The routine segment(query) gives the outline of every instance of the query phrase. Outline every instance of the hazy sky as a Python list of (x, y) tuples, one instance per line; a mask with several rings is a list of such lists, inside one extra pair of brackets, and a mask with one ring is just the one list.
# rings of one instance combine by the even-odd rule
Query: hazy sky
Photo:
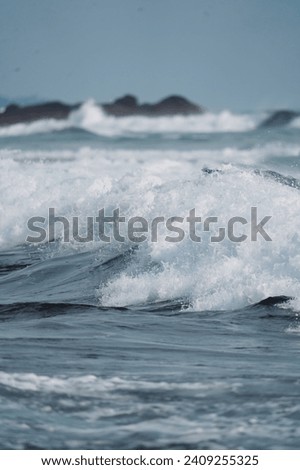
[(101, 102), (110, 100), (125, 93), (134, 93), (143, 101), (157, 100), (171, 93), (182, 94), (210, 109), (228, 108), (233, 110), (264, 109), (283, 107), (300, 108), (300, 0), (0, 0), (0, 95), (11, 97), (34, 95), (43, 98), (60, 99), (72, 102), (92, 97)]

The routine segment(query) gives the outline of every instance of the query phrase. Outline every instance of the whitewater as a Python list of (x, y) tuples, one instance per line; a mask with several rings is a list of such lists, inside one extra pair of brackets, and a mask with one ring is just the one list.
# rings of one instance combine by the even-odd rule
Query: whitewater
[[(283, 127), (263, 128), (259, 125), (269, 113), (233, 113), (228, 110), (196, 116), (142, 117), (109, 117), (90, 99), (64, 121), (46, 120), (0, 128), (0, 325), (0, 409), (3, 424), (0, 431), (0, 444), (3, 449), (28, 448), (116, 449), (143, 448), (246, 448), (299, 448), (299, 381), (300, 241), (300, 142), (299, 117)], [(48, 223), (49, 208), (68, 220), (78, 218), (80, 236), (86, 236), (88, 217), (95, 219), (102, 208), (110, 215), (116, 207), (125, 218), (142, 217), (149, 222), (156, 217), (185, 218), (193, 208), (202, 220), (197, 226), (202, 241), (195, 242), (187, 235), (177, 244), (166, 241), (168, 230), (162, 224), (158, 226), (157, 240), (147, 239), (139, 243), (129, 240), (104, 242), (96, 231), (88, 242), (83, 243), (71, 236), (65, 242), (62, 223), (57, 223), (56, 238), (37, 243), (28, 243), (28, 219), (38, 217)], [(249, 236), (251, 208), (257, 208), (258, 220), (270, 217), (265, 227), (270, 237), (269, 242), (259, 233), (255, 241)], [(219, 242), (210, 241), (235, 216), (247, 221), (234, 225), (235, 236), (248, 235), (244, 241), (234, 242), (227, 235)], [(217, 216), (218, 223), (211, 226), (211, 232), (203, 230), (203, 220)], [(113, 226), (108, 224), (107, 234), (113, 235)], [(181, 226), (189, 234), (186, 219)]]

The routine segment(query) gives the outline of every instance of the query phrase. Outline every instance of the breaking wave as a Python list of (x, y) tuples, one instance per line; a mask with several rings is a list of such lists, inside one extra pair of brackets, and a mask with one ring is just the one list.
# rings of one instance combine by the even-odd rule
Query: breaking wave
[[(201, 233), (201, 243), (192, 242), (187, 235), (180, 243), (165, 242), (166, 230), (159, 227), (158, 242), (147, 240), (137, 245), (127, 240), (123, 243), (113, 241), (108, 244), (96, 238), (85, 244), (71, 240), (70, 244), (59, 240), (39, 248), (46, 258), (35, 264), (4, 278), (8, 302), (21, 302), (34, 298), (40, 302), (86, 302), (104, 307), (142, 306), (163, 302), (176, 302), (191, 310), (228, 310), (250, 305), (268, 297), (283, 295), (294, 298), (296, 306), (300, 288), (300, 221), (299, 217), (300, 205), (299, 180), (271, 171), (220, 163), (213, 171), (203, 167), (203, 158), (189, 160), (180, 152), (174, 154), (172, 159), (161, 153), (146, 154), (142, 163), (135, 165), (141, 153), (87, 150), (75, 153), (67, 152), (66, 159), (31, 160), (29, 165), (24, 160), (5, 158), (1, 159), (2, 199), (0, 204), (1, 222), (1, 245), (3, 250), (8, 250), (10, 246), (23, 245), (28, 233), (26, 222), (32, 216), (48, 217), (48, 207), (54, 207), (57, 214), (70, 218), (76, 214), (82, 222), (82, 235), (85, 231), (84, 222), (88, 216), (96, 217), (102, 207), (109, 213), (117, 207), (126, 218), (141, 216), (149, 221), (158, 216), (169, 217), (177, 216), (186, 218), (193, 207), (202, 220), (213, 215), (219, 218), (219, 227), (225, 227), (230, 218), (236, 216), (245, 218), (249, 223), (237, 226), (237, 235), (246, 234), (248, 240), (235, 244), (226, 237), (221, 243), (210, 243), (209, 233)], [(272, 240), (267, 242), (260, 235), (255, 243), (249, 237), (251, 207), (258, 207), (258, 219), (271, 215), (266, 229)], [(188, 235), (188, 227), (185, 221), (183, 227)], [(10, 189), (14, 180), (14, 192)]]
[(51, 119), (47, 120), (43, 120), (31, 123), (22, 123), (0, 128), (0, 137), (7, 137), (59, 131), (74, 128), (82, 129), (104, 137), (135, 136), (146, 134), (184, 134), (227, 132), (238, 132), (249, 131), (255, 129), (261, 117), (248, 114), (234, 114), (229, 111), (223, 111), (219, 113), (206, 113), (202, 115), (180, 116), (156, 117), (157, 118), (140, 116), (124, 117), (117, 117), (109, 116), (98, 106), (91, 100), (86, 102), (77, 110), (71, 113), (68, 119), (60, 121)]

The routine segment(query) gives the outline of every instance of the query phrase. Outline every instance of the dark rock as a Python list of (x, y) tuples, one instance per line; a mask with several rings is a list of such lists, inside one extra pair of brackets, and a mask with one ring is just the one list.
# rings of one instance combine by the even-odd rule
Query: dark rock
[(264, 128), (275, 127), (279, 127), (287, 125), (294, 119), (300, 116), (300, 114), (296, 112), (287, 110), (280, 110), (273, 113), (265, 120), (261, 123), (259, 127)]
[(101, 105), (107, 114), (115, 116), (130, 116), (134, 115), (153, 116), (187, 115), (192, 114), (199, 114), (205, 111), (199, 106), (180, 96), (176, 96), (176, 95), (165, 98), (157, 103), (151, 104), (145, 103), (143, 104), (139, 104), (136, 98), (131, 95), (126, 95), (122, 98), (118, 99), (112, 103)]
[[(171, 96), (164, 99), (157, 103), (151, 104), (139, 104), (137, 98), (132, 95), (126, 95), (123, 97), (119, 98), (113, 102), (101, 105), (105, 112), (109, 115), (118, 117), (125, 116), (142, 115), (147, 116), (184, 115), (204, 113), (204, 109), (199, 106), (180, 96)], [(42, 104), (27, 106), (19, 106), (15, 104), (8, 105), (4, 112), (0, 113), (0, 126), (10, 125), (20, 123), (27, 123), (42, 119), (66, 119), (71, 112), (79, 108), (81, 104), (70, 105), (59, 102), (47, 102)]]
[(293, 299), (293, 298), (288, 296), (282, 295), (278, 295), (280, 296), (273, 296), (266, 298), (255, 304), (253, 305), (256, 306), (273, 306), (285, 303)]
[(41, 119), (56, 119), (58, 120), (67, 118), (72, 110), (77, 109), (79, 105), (70, 106), (66, 104), (59, 102), (49, 102), (43, 104), (27, 106), (23, 107), (13, 104), (9, 105), (4, 112), (0, 114), (0, 125), (10, 125), (19, 123), (23, 122), (26, 123), (35, 121)]
[(11, 104), (7, 106), (5, 111), (8, 115), (18, 112), (20, 108), (18, 105), (14, 104)]
[(197, 105), (180, 96), (174, 95), (161, 100), (160, 102), (153, 106), (155, 112), (161, 114), (173, 115), (174, 114), (199, 114), (205, 111)]
[(115, 100), (114, 104), (117, 105), (132, 108), (134, 108), (138, 106), (138, 102), (137, 98), (133, 95), (126, 95), (122, 97)]

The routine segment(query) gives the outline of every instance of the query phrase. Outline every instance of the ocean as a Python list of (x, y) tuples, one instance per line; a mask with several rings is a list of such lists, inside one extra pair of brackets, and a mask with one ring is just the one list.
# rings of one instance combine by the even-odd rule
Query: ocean
[[(300, 435), (300, 323), (300, 120), (296, 118), (286, 126), (264, 128), (259, 125), (269, 113), (234, 113), (227, 111), (196, 116), (142, 117), (137, 116), (117, 118), (106, 115), (90, 100), (66, 120), (46, 120), (0, 128), (0, 289), (0, 445), (2, 449), (299, 449)], [(98, 222), (102, 209), (105, 215), (105, 238)], [(120, 221), (118, 228), (112, 218), (116, 210)], [(189, 221), (193, 215), (198, 218), (194, 225)]]

